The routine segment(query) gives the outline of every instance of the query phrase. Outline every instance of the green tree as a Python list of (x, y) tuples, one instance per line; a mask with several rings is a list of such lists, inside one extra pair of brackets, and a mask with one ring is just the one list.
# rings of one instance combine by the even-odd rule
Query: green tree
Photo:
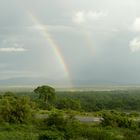
[(55, 128), (59, 130), (64, 130), (66, 126), (67, 122), (66, 117), (64, 117), (64, 114), (59, 112), (54, 112), (50, 114), (48, 118), (43, 122), (46, 122), (44, 123), (48, 125), (47, 126), (51, 128), (51, 127)]
[(126, 116), (122, 116), (120, 113), (112, 111), (113, 112), (106, 112), (103, 114), (103, 118), (102, 125), (105, 126), (109, 126), (116, 127), (125, 128), (136, 129), (138, 127), (137, 123), (133, 120)]
[(5, 121), (11, 123), (22, 123), (27, 122), (32, 118), (34, 106), (32, 100), (31, 102), (30, 98), (26, 97), (15, 98), (11, 96), (7, 96), (3, 97), (0, 101), (0, 118)]
[(49, 86), (47, 86), (43, 85), (45, 86), (40, 86), (35, 89), (34, 92), (38, 94), (39, 94), (39, 98), (44, 100), (44, 102), (45, 102), (49, 101), (48, 102), (52, 101), (55, 97), (55, 89)]
[(67, 98), (60, 98), (62, 99), (58, 99), (56, 102), (56, 108), (61, 109), (66, 109), (77, 110), (81, 110), (81, 105), (79, 100)]
[(13, 92), (7, 91), (9, 92), (5, 92), (3, 96), (5, 97), (9, 97), (7, 96), (11, 97), (15, 97), (16, 98), (15, 94)]

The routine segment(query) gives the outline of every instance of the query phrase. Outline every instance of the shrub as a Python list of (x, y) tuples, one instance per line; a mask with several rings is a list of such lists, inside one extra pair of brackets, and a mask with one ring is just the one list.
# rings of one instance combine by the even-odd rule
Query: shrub
[(128, 118), (129, 117), (123, 116), (122, 116), (118, 113), (111, 112), (107, 112), (103, 114), (103, 118), (102, 125), (105, 126), (109, 126), (116, 127), (125, 128), (136, 129), (138, 126), (133, 120)]
[(39, 140), (64, 140), (63, 133), (59, 132), (60, 131), (55, 131), (47, 130), (47, 131), (40, 133), (39, 138)]
[(33, 111), (32, 113), (32, 110), (34, 105), (30, 100), (30, 98), (26, 97), (14, 98), (16, 97), (10, 96), (3, 96), (5, 97), (0, 100), (0, 115), (1, 119), (2, 119), (7, 122), (12, 123), (23, 123), (27, 122), (31, 119)]

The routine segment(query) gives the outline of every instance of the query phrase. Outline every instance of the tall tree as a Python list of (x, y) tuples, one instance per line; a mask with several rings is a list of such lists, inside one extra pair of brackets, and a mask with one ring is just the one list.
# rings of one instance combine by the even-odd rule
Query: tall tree
[(52, 87), (45, 85), (44, 86), (40, 86), (35, 89), (34, 92), (38, 94), (39, 94), (39, 98), (44, 100), (44, 102), (45, 102), (49, 101), (48, 102), (52, 101), (55, 97), (55, 89)]

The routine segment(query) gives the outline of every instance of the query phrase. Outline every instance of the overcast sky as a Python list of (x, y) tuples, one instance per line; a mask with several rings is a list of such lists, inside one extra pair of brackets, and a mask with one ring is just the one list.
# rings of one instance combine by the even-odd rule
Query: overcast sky
[(0, 0), (0, 80), (25, 78), (45, 79), (49, 81), (66, 83), (69, 85), (78, 85), (83, 84), (87, 85), (98, 84), (114, 84), (118, 85), (125, 84), (140, 84), (140, 7), (140, 0)]

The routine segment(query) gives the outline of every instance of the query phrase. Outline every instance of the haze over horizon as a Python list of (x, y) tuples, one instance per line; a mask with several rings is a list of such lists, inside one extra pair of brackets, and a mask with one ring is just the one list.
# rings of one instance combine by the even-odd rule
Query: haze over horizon
[(86, 85), (140, 85), (140, 17), (140, 1), (136, 0), (97, 0), (99, 1), (91, 0), (56, 0), (29, 0), (31, 1), (25, 0), (0, 0), (0, 85), (13, 85), (40, 84), (47, 83), (57, 85), (79, 86)]

